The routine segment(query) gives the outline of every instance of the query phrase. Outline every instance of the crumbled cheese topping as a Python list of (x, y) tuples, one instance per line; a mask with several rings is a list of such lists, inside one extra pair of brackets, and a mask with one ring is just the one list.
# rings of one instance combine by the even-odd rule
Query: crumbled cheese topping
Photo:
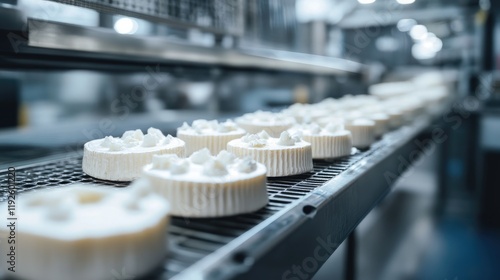
[(244, 134), (244, 131), (231, 120), (229, 120), (220, 123), (216, 120), (212, 120), (210, 121), (202, 119), (193, 121), (190, 127), (185, 121), (182, 126), (178, 128), (178, 131), (186, 132), (190, 132), (202, 135), (207, 134), (222, 133), (229, 133), (239, 131)]
[(212, 156), (208, 148), (203, 148), (205, 149), (202, 149), (193, 153), (190, 157), (190, 159), (193, 163), (198, 164), (202, 164), (208, 161)]
[(153, 169), (166, 170), (170, 171), (173, 174), (183, 174), (189, 171), (189, 162), (185, 159), (180, 158), (175, 154), (167, 154), (163, 155), (153, 155), (152, 166)]
[(189, 168), (190, 165), (188, 160), (186, 159), (179, 159), (171, 163), (170, 170), (171, 174), (177, 175), (178, 174), (183, 174), (187, 172), (188, 172)]
[(111, 145), (112, 140), (113, 142), (113, 137), (111, 136), (106, 136), (101, 142), (100, 146), (102, 147), (109, 148)]
[(328, 132), (331, 133), (336, 133), (344, 130), (344, 126), (343, 122), (338, 121), (336, 122), (332, 122), (327, 124), (324, 129)]
[(278, 145), (285, 146), (294, 146), (297, 141), (298, 140), (300, 141), (300, 138), (298, 139), (296, 137), (292, 137), (288, 131), (283, 131), (285, 132), (282, 132), (278, 141), (277, 142)]
[(237, 166), (239, 172), (245, 173), (249, 173), (254, 172), (257, 168), (257, 162), (250, 157), (243, 157), (239, 162)]
[(259, 139), (266, 139), (266, 140), (272, 137), (264, 130), (259, 133), (258, 132), (258, 136), (261, 138)]
[(127, 138), (134, 139), (138, 141), (142, 141), (144, 136), (144, 135), (140, 129), (135, 129), (137, 130), (132, 130), (126, 131), (124, 132), (121, 138), (122, 140), (126, 140)]
[(147, 133), (144, 137), (144, 139), (142, 143), (142, 147), (155, 147), (159, 141), (158, 137), (156, 135)]
[(117, 138), (110, 136), (104, 137), (98, 145), (103, 148), (108, 148), (109, 151), (123, 151), (129, 148), (142, 147), (146, 148), (150, 148), (165, 145), (172, 144), (178, 139), (170, 135), (165, 136), (159, 129), (154, 128), (150, 128), (147, 130), (147, 134), (144, 135), (140, 129), (125, 131), (122, 136)]
[(314, 123), (313, 123), (309, 125), (308, 130), (312, 135), (316, 135), (320, 134), (322, 129), (321, 128), (318, 124)]
[(244, 136), (243, 135), (242, 141), (248, 144), (249, 146), (258, 148), (259, 147), (264, 147), (268, 144), (267, 143), (268, 138), (261, 138), (260, 134), (248, 134)]
[(239, 121), (254, 123), (263, 123), (273, 125), (280, 124), (287, 125), (292, 124), (295, 122), (294, 118), (293, 118), (282, 113), (278, 113), (263, 111), (257, 111), (253, 113), (248, 113), (236, 119)]
[(237, 157), (233, 154), (225, 150), (223, 150), (217, 155), (216, 159), (220, 161), (227, 165), (231, 164), (235, 161)]
[(111, 142), (110, 140), (109, 151), (121, 151), (125, 150), (125, 146), (122, 140), (118, 138), (112, 138)]
[(178, 160), (178, 156), (174, 154), (165, 154), (161, 155), (153, 155), (152, 163), (152, 167), (155, 169), (170, 169), (174, 161)]
[(203, 165), (203, 174), (209, 176), (223, 176), (228, 174), (229, 173), (226, 167), (226, 165), (221, 161), (213, 158), (209, 160)]
[(233, 154), (223, 149), (217, 156), (212, 156), (207, 148), (194, 152), (188, 159), (179, 158), (176, 154), (154, 155), (153, 158), (152, 164), (146, 167), (152, 170), (166, 171), (173, 176), (184, 176), (195, 178), (200, 175), (210, 177), (217, 177), (229, 175), (234, 176), (243, 173), (248, 174), (257, 170), (259, 165), (264, 169), (263, 165), (258, 163), (249, 157), (240, 159)]

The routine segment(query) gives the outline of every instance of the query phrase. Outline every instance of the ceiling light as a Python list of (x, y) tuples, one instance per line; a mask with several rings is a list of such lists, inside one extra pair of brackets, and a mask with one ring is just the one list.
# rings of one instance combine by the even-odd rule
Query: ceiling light
[(114, 28), (117, 33), (124, 34), (133, 34), (137, 31), (138, 27), (137, 21), (131, 18), (126, 17), (122, 17), (115, 22), (114, 27)]
[(411, 4), (415, 2), (415, 0), (397, 0), (398, 3), (404, 5)]
[(377, 0), (359, 0), (357, 1), (361, 4), (371, 4), (375, 2)]

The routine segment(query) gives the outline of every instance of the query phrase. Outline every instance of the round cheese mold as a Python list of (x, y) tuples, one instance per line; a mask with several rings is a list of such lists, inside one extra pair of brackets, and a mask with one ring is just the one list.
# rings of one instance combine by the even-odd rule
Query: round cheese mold
[(267, 132), (271, 137), (279, 137), (282, 132), (287, 130), (291, 128), (295, 123), (295, 119), (293, 117), (287, 116), (281, 113), (266, 112), (262, 111), (258, 111), (254, 113), (249, 113), (235, 119), (236, 123), (247, 132), (251, 134), (255, 134), (260, 132), (263, 130)]
[[(133, 278), (147, 274), (161, 264), (166, 254), (167, 242), (166, 230), (169, 223), (169, 203), (150, 189), (141, 187), (133, 187), (118, 189), (89, 185), (78, 184), (58, 188), (42, 190), (20, 196), (16, 204), (16, 213), (20, 220), (16, 224), (16, 236), (15, 245), (0, 244), (0, 246), (16, 246), (16, 272), (11, 272), (6, 269), (4, 260), (0, 265), (7, 274), (23, 279), (50, 280), (65, 280), (112, 279), (115, 273), (124, 273)], [(6, 237), (11, 234), (7, 227), (0, 227), (0, 237)], [(3, 248), (0, 252), (9, 252)]]
[(84, 152), (82, 166), (83, 172), (91, 176), (99, 179), (115, 181), (130, 181), (137, 178), (141, 175), (143, 167), (151, 162), (154, 154), (174, 154), (185, 157), (185, 142), (170, 135), (164, 136), (160, 130), (153, 128), (149, 128), (145, 136), (141, 130), (136, 130), (126, 131), (121, 138), (115, 138), (110, 136), (88, 142), (84, 146)]
[(211, 153), (216, 154), (225, 149), (229, 141), (240, 138), (246, 134), (246, 132), (232, 121), (230, 120), (220, 123), (216, 120), (209, 121), (205, 120), (195, 120), (190, 127), (187, 123), (185, 123), (177, 129), (177, 137), (186, 143), (186, 155), (189, 156), (194, 152), (207, 147)]
[(233, 140), (228, 143), (228, 151), (233, 153), (240, 157), (250, 156), (257, 161), (264, 164), (267, 168), (267, 177), (275, 177), (286, 176), (304, 173), (312, 170), (313, 168), (311, 144), (303, 140), (297, 135), (292, 136), (288, 131), (282, 132), (279, 138), (272, 138), (267, 132), (263, 131), (257, 134), (249, 134), (239, 139)]
[(351, 132), (344, 129), (344, 123), (330, 123), (325, 128), (321, 128), (317, 123), (311, 123), (313, 124), (300, 126), (293, 129), (293, 130), (302, 132), (302, 138), (307, 142), (311, 143), (312, 149), (312, 155), (313, 159), (328, 159), (337, 158), (350, 155), (351, 154), (353, 142)]
[(371, 120), (367, 119), (357, 119), (346, 123), (345, 128), (351, 132), (353, 141), (353, 146), (361, 149), (368, 148), (375, 141), (376, 137), (376, 129), (375, 122)]
[(143, 181), (153, 188), (156, 192), (169, 200), (172, 207), (172, 215), (177, 216), (203, 218), (228, 216), (252, 212), (264, 207), (268, 201), (266, 182), (266, 167), (248, 157), (239, 158), (225, 150), (221, 151), (217, 156), (212, 156), (207, 148), (193, 153), (188, 159), (182, 159), (174, 155), (155, 155), (151, 164), (144, 167)]

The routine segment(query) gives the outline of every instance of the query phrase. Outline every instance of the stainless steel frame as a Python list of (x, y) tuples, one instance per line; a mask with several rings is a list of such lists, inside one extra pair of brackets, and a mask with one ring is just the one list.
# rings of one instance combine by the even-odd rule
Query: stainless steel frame
[(284, 71), (311, 74), (332, 75), (346, 75), (360, 73), (365, 67), (361, 64), (342, 59), (282, 51), (269, 50), (227, 49), (216, 47), (206, 47), (175, 43), (159, 37), (145, 37), (121, 35), (109, 30), (101, 28), (93, 28), (53, 22), (29, 19), (29, 32), (28, 47), (21, 49), (21, 53), (30, 53), (41, 54), (54, 50), (71, 52), (71, 56), (83, 56), (91, 53), (93, 58), (100, 57), (111, 59), (120, 59), (124, 61), (140, 61), (153, 60), (157, 63), (183, 64), (219, 67), (229, 67), (239, 69), (255, 69), (277, 71)]

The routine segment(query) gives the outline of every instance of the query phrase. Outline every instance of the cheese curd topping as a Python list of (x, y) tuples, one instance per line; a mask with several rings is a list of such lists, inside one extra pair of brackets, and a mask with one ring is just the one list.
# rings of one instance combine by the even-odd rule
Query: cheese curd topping
[(216, 176), (223, 176), (228, 174), (228, 171), (226, 167), (226, 164), (219, 160), (211, 158), (203, 165), (203, 174), (211, 177)]
[(249, 173), (254, 172), (257, 168), (257, 162), (250, 157), (245, 157), (238, 163), (237, 167), (239, 172), (245, 173)]
[(277, 142), (278, 145), (287, 146), (294, 146), (296, 142), (297, 142), (301, 141), (299, 137), (294, 137), (287, 131), (283, 131), (285, 132), (282, 132), (278, 141)]
[(263, 131), (265, 134), (260, 133), (258, 134), (248, 134), (244, 136), (243, 135), (242, 141), (248, 144), (249, 146), (254, 147), (265, 147), (267, 144), (267, 140), (270, 138), (265, 135), (269, 135)]
[[(187, 159), (180, 158), (176, 155), (171, 154), (161, 155), (154, 155), (152, 164), (151, 164), (145, 168), (148, 169), (162, 171), (167, 171), (170, 175), (187, 177), (192, 180), (200, 179), (200, 175), (207, 177), (222, 177), (227, 175), (232, 176), (239, 174), (248, 174), (257, 170), (259, 164), (249, 157), (241, 158), (243, 159), (238, 158), (233, 154), (225, 150), (221, 151), (217, 156), (212, 156), (208, 149), (203, 149), (194, 153)], [(260, 164), (261, 172), (264, 166)]]
[(170, 135), (165, 136), (159, 129), (153, 128), (149, 128), (145, 136), (140, 129), (127, 131), (120, 138), (116, 137), (108, 136), (100, 140), (100, 142), (94, 147), (98, 150), (114, 152), (125, 151), (130, 149), (147, 148), (159, 147), (172, 144), (180, 144), (180, 140)]
[(273, 146), (294, 146), (298, 143), (305, 143), (302, 139), (302, 133), (298, 130), (290, 130), (293, 132), (286, 131), (282, 132), (279, 138), (274, 138), (269, 136), (265, 131), (255, 134), (248, 134), (239, 139), (244, 145), (249, 147), (256, 148), (265, 148)]
[(184, 122), (182, 126), (178, 128), (178, 132), (190, 133), (195, 134), (202, 135), (225, 134), (244, 133), (244, 130), (231, 120), (229, 120), (220, 123), (216, 120), (211, 120), (211, 121), (200, 119), (192, 122), (191, 126), (185, 122)]
[(206, 148), (203, 149), (193, 153), (190, 157), (190, 159), (193, 163), (198, 164), (203, 164), (208, 161), (212, 157), (210, 151)]
[(296, 134), (301, 133), (308, 136), (332, 136), (343, 135), (348, 132), (345, 128), (343, 119), (331, 118), (323, 124), (318, 123), (314, 122), (310, 124), (304, 124), (299, 126), (295, 126), (295, 127), (289, 130), (290, 131)]
[(344, 130), (344, 123), (339, 121), (335, 122), (332, 122), (328, 124), (324, 127), (324, 130), (329, 133), (334, 134)]
[(234, 163), (237, 158), (235, 155), (225, 150), (222, 150), (217, 156), (217, 160), (221, 161), (222, 162), (227, 165)]

